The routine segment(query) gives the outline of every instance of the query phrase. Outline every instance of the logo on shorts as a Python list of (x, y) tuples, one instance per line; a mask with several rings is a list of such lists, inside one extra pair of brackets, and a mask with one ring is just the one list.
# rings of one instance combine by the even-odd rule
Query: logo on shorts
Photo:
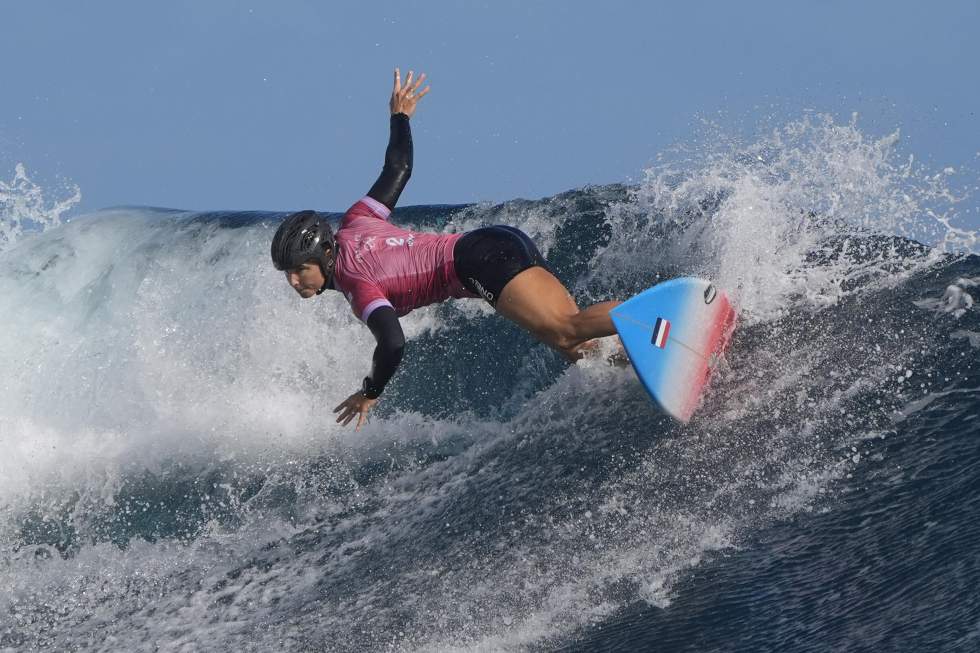
[(494, 294), (484, 288), (482, 284), (474, 278), (470, 277), (469, 280), (477, 290), (480, 295), (487, 301), (492, 304), (494, 300)]

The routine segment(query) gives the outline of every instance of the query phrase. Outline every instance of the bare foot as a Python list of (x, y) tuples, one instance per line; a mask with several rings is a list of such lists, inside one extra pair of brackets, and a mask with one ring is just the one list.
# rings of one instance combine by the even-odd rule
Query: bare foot
[(601, 353), (601, 344), (598, 339), (593, 339), (583, 343), (572, 349), (560, 350), (566, 359), (573, 363), (586, 358), (598, 357)]

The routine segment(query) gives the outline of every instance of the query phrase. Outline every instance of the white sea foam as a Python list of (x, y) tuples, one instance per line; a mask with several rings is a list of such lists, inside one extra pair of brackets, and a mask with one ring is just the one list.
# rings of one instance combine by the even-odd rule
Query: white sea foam
[(947, 286), (941, 298), (927, 298), (913, 302), (917, 306), (940, 313), (947, 313), (956, 318), (961, 317), (974, 306), (974, 297), (964, 288), (973, 287), (969, 280), (960, 279), (955, 283)]
[[(823, 115), (787, 124), (754, 143), (740, 143), (715, 132), (695, 151), (680, 149), (646, 172), (645, 180), (627, 202), (610, 211), (609, 222), (615, 234), (606, 251), (593, 262), (598, 277), (617, 279), (627, 274), (661, 271), (710, 277), (733, 294), (745, 320), (766, 320), (783, 315), (788, 306), (819, 308), (836, 303), (845, 296), (880, 285), (897, 284), (911, 271), (934, 262), (943, 251), (976, 251), (977, 232), (953, 228), (959, 204), (969, 195), (953, 193), (945, 173), (934, 175), (900, 154), (898, 132), (877, 140), (868, 137), (859, 129), (856, 118), (844, 126)], [(918, 257), (898, 254), (871, 256), (855, 237), (875, 234), (916, 239), (936, 247)], [(814, 264), (813, 255), (835, 255), (836, 263)]]

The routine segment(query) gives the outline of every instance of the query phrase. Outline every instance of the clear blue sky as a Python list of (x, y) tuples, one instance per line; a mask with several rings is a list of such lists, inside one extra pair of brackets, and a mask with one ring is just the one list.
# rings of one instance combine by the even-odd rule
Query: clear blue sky
[(546, 196), (584, 184), (635, 180), (665, 147), (693, 137), (699, 117), (709, 117), (744, 133), (774, 113), (795, 119), (806, 109), (832, 113), (842, 119), (859, 110), (863, 129), (876, 135), (902, 128), (903, 148), (931, 165), (978, 169), (980, 142), (978, 64), (980, 60), (980, 2), (614, 2), (334, 2), (209, 0), (4, 2), (0, 58), (4, 63), (0, 109), (0, 177), (9, 180), (18, 161), (46, 187), (63, 177), (82, 187), (82, 211), (123, 203), (195, 209), (344, 209), (371, 185), (379, 170), (387, 137), (387, 102), (394, 65), (428, 72), (433, 88), (415, 116), (416, 170), (402, 203), (448, 203)]

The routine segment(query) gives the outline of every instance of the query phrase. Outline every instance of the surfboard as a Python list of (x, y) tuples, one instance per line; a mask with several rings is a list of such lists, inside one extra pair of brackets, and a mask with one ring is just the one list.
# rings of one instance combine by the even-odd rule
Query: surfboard
[(686, 277), (666, 281), (650, 288), (613, 309), (610, 314), (634, 369), (644, 387), (657, 405), (667, 414), (686, 423), (698, 407), (706, 386), (717, 363), (726, 350), (736, 324), (736, 314), (726, 294), (705, 279)]

